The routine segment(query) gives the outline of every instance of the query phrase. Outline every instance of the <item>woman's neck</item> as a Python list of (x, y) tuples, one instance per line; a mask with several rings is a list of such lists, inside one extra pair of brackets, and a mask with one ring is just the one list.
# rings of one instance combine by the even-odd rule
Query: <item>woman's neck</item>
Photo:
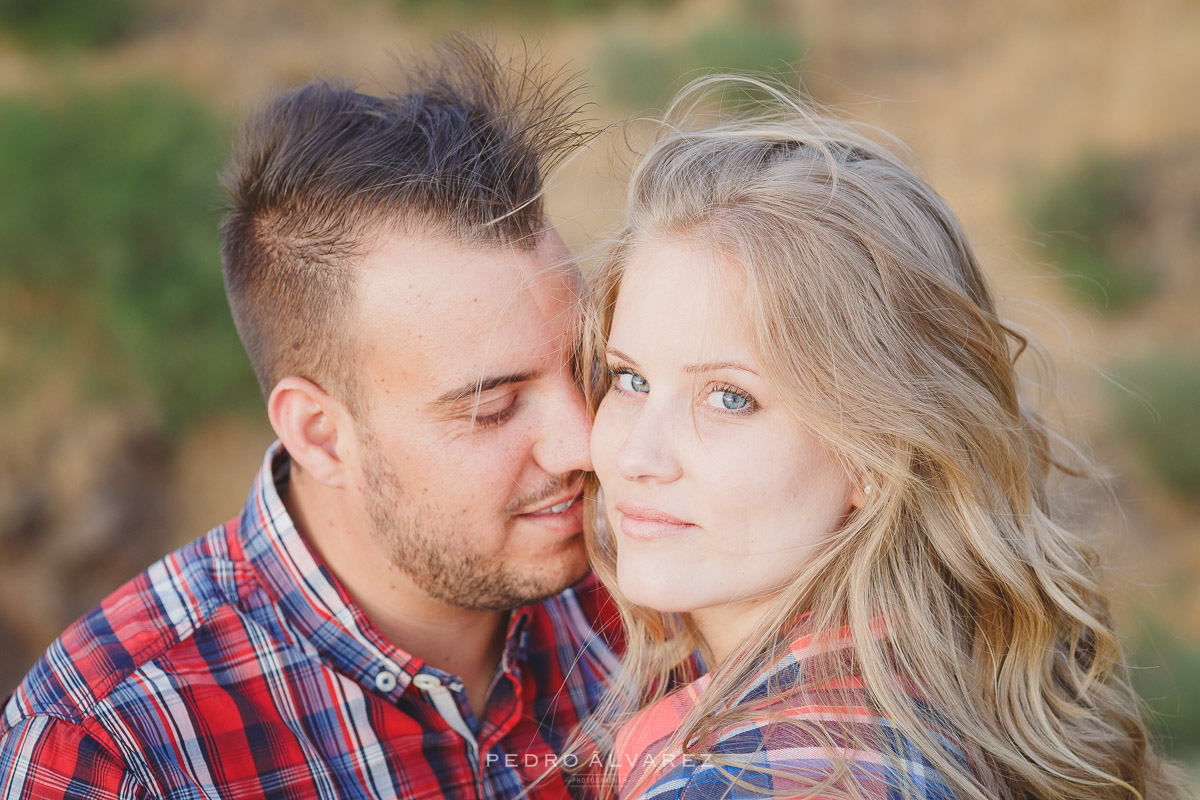
[(740, 648), (740, 646), (759, 622), (770, 604), (771, 598), (759, 598), (692, 611), (690, 614), (712, 654), (712, 661), (709, 667), (714, 668), (725, 661)]

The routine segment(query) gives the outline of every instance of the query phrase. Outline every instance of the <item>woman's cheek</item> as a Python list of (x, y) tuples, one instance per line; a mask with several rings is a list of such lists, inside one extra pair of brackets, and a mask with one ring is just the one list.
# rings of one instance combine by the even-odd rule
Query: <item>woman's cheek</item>
[(601, 403), (597, 410), (590, 437), (590, 452), (594, 470), (602, 482), (611, 477), (615, 465), (614, 460), (617, 445), (613, 443), (614, 437), (618, 435), (611, 412), (610, 398), (606, 397)]

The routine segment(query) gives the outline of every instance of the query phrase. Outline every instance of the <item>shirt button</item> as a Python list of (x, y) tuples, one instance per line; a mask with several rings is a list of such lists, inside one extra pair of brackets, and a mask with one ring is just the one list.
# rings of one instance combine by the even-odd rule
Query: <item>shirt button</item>
[(420, 689), (427, 691), (441, 686), (441, 682), (435, 675), (421, 673), (413, 677), (412, 683)]
[(397, 686), (397, 678), (393, 673), (386, 671), (381, 671), (375, 677), (375, 686), (380, 692), (387, 693), (391, 692)]

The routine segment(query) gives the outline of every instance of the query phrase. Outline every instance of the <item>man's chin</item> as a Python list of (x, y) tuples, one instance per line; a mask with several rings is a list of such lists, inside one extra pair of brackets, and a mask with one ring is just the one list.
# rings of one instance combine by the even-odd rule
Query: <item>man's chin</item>
[(572, 571), (560, 582), (535, 596), (529, 598), (525, 603), (539, 602), (554, 596), (574, 586), (584, 580), (590, 573), (590, 566), (584, 558), (578, 567)]
[(535, 578), (530, 577), (523, 581), (511, 580), (507, 585), (512, 591), (505, 596), (494, 596), (490, 602), (474, 606), (479, 610), (499, 611), (512, 610), (548, 599), (577, 584), (587, 577), (590, 570), (581, 544), (577, 551), (577, 557), (565, 563), (560, 563), (552, 575), (542, 573)]

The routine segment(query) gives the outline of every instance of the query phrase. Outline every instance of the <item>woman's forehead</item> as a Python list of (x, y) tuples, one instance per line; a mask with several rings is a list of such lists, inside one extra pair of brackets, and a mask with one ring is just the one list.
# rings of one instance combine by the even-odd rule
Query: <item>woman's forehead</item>
[(618, 288), (609, 343), (620, 350), (624, 341), (630, 349), (643, 349), (692, 364), (726, 361), (753, 361), (743, 304), (744, 296), (743, 280), (735, 266), (719, 253), (706, 250), (677, 236), (641, 244), (632, 251)]

